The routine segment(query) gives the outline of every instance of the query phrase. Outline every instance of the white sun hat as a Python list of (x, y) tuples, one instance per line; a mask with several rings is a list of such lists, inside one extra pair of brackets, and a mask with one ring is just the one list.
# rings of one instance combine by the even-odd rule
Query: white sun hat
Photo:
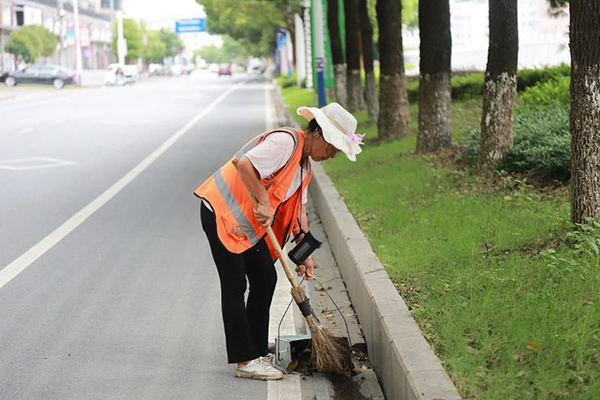
[(324, 139), (341, 151), (352, 161), (356, 161), (356, 155), (362, 151), (360, 144), (362, 144), (362, 137), (365, 135), (356, 134), (357, 122), (356, 118), (337, 103), (333, 102), (321, 108), (309, 107), (298, 107), (297, 114), (305, 118), (309, 121), (315, 118), (322, 130)]

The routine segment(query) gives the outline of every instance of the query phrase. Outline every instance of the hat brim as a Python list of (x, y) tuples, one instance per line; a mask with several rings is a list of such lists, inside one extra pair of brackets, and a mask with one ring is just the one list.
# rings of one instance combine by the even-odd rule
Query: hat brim
[(296, 113), (309, 121), (315, 118), (322, 130), (324, 139), (346, 155), (350, 161), (356, 161), (356, 155), (362, 151), (361, 147), (357, 144), (351, 142), (346, 132), (344, 132), (335, 125), (330, 118), (321, 111), (321, 109), (314, 107), (299, 107)]

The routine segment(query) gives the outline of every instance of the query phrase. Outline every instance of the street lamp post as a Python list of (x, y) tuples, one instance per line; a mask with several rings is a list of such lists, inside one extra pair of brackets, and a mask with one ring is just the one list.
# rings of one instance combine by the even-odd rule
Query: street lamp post
[(80, 86), (82, 82), (82, 60), (81, 47), (80, 34), (79, 21), (78, 4), (78, 0), (73, 0), (74, 16), (74, 28), (76, 59), (76, 64), (77, 82)]

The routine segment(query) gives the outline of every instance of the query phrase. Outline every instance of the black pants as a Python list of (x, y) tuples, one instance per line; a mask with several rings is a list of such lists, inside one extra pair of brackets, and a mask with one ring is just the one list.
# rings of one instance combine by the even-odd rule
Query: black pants
[[(233, 363), (255, 359), (268, 353), (268, 343), (269, 311), (277, 279), (276, 271), (268, 248), (264, 239), (248, 250), (240, 254), (231, 253), (223, 246), (218, 237), (216, 228), (215, 215), (202, 202), (201, 207), (201, 222), (210, 244), (212, 255), (217, 268), (221, 284), (221, 294), (222, 312), (225, 331), (228, 362)], [(249, 293), (246, 305), (244, 297), (246, 289), (246, 276), (249, 283)]]

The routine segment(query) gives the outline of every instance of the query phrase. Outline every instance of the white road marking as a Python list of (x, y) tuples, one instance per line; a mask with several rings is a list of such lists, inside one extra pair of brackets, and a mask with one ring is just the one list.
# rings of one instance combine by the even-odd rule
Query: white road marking
[(222, 94), (201, 112), (194, 117), (180, 129), (112, 186), (26, 252), (5, 267), (0, 272), (0, 289), (8, 283), (74, 230), (126, 187), (181, 138), (199, 121), (210, 112), (228, 95), (244, 82), (240, 82)]
[(53, 158), (43, 157), (37, 157), (35, 158), (29, 158), (13, 159), (0, 161), (0, 169), (16, 171), (39, 169), (58, 167), (73, 165), (75, 164), (75, 162)]
[(28, 133), (34, 130), (33, 129), (32, 127), (28, 127), (23, 129), (22, 129), (17, 133), (19, 134), (23, 134)]
[(61, 119), (57, 119), (59, 120), (55, 120), (48, 123), (48, 125), (52, 125), (51, 126), (57, 125), (63, 122), (63, 120)]
[(73, 95), (66, 95), (54, 95), (57, 97), (47, 100), (43, 100), (32, 102), (27, 102), (21, 103), (19, 99), (15, 101), (19, 101), (19, 104), (6, 106), (7, 107), (0, 107), (0, 112), (9, 111), (13, 111), (24, 108), (30, 108), (34, 106), (38, 106), (48, 104), (55, 104), (72, 96)]

